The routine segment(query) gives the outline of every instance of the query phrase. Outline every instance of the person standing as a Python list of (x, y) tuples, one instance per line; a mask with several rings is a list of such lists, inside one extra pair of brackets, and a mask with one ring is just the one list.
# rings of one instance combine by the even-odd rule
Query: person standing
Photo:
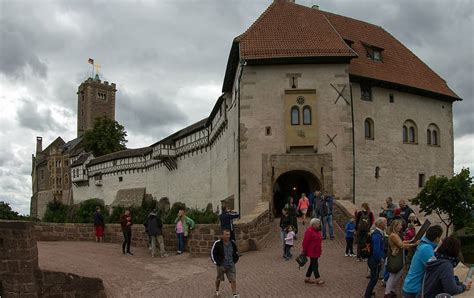
[(283, 246), (283, 258), (285, 258), (285, 243), (286, 233), (286, 229), (291, 223), (290, 219), (288, 215), (288, 210), (285, 208), (282, 209), (282, 214), (280, 218), (280, 222), (279, 225), (281, 230), (280, 231), (280, 238), (282, 242)]
[(147, 233), (150, 239), (151, 247), (151, 255), (153, 258), (157, 255), (155, 254), (156, 250), (156, 245), (158, 241), (160, 248), (160, 257), (166, 257), (167, 255), (165, 251), (164, 245), (163, 234), (163, 224), (161, 218), (161, 216), (157, 215), (156, 209), (153, 209), (148, 216), (144, 224)]
[[(307, 270), (306, 275), (305, 283), (315, 284), (320, 285), (324, 284), (324, 281), (320, 279), (320, 275), (318, 265), (318, 259), (321, 257), (322, 249), (321, 221), (317, 218), (313, 218), (310, 222), (310, 226), (305, 230), (302, 246), (302, 254), (310, 258), (310, 263)], [(315, 280), (311, 280), (311, 275), (314, 274)]]
[(404, 199), (401, 199), (400, 201), (399, 199), (400, 215), (403, 219), (405, 223), (405, 227), (406, 229), (406, 225), (409, 221), (409, 217), (411, 213), (414, 213), (414, 211), (409, 207)]
[(294, 228), (294, 231), (297, 235), (298, 231), (297, 212), (297, 207), (294, 203), (294, 200), (292, 196), (288, 197), (288, 201), (285, 207), (288, 211), (288, 215), (290, 223)]
[(104, 233), (105, 227), (105, 223), (103, 215), (102, 215), (100, 206), (97, 206), (94, 213), (93, 217), (94, 225), (95, 230), (96, 242), (103, 242)]
[(175, 220), (176, 227), (175, 228), (177, 236), (177, 254), (182, 254), (184, 251), (185, 243), (185, 239), (188, 235), (190, 230), (194, 228), (195, 224), (193, 220), (185, 215), (185, 213), (184, 209), (180, 209), (178, 212), (178, 216)]
[(295, 234), (291, 225), (288, 225), (286, 229), (286, 235), (284, 239), (285, 243), (284, 252), (284, 257), (287, 262), (292, 256), (291, 251), (291, 249), (294, 245), (294, 241), (296, 238)]
[(375, 287), (379, 278), (380, 270), (381, 270), (384, 258), (384, 231), (386, 228), (387, 220), (383, 217), (379, 217), (375, 223), (375, 229), (372, 233), (371, 238), (371, 247), (372, 251), (370, 256), (368, 260), (368, 266), (370, 270), (370, 280), (367, 286), (365, 293), (365, 298), (370, 298), (373, 294), (373, 290)]
[(356, 256), (353, 251), (353, 246), (355, 230), (355, 226), (354, 217), (350, 217), (349, 222), (346, 224), (345, 229), (346, 248), (345, 252), (345, 256), (348, 257), (354, 257)]
[(125, 210), (121, 217), (120, 221), (122, 232), (123, 232), (124, 240), (122, 244), (122, 253), (128, 255), (133, 256), (133, 254), (130, 249), (131, 244), (132, 232), (132, 226), (133, 224), (131, 215), (129, 209), (125, 209)]
[(307, 198), (305, 193), (302, 193), (301, 197), (298, 204), (298, 210), (301, 211), (302, 215), (302, 222), (303, 226), (305, 224), (306, 214), (308, 210), (309, 206), (309, 199)]
[(222, 212), (219, 216), (221, 231), (225, 229), (226, 229), (230, 230), (231, 236), (231, 240), (235, 241), (235, 235), (233, 223), (233, 220), (239, 217), (239, 213), (229, 209), (227, 206), (223, 206), (222, 211)]
[(388, 218), (387, 219), (387, 224), (390, 225), (394, 217), (394, 213), (396, 208), (395, 204), (393, 204), (393, 200), (391, 197), (387, 197), (385, 201), (386, 202), (386, 206), (381, 208), (382, 210), (380, 216)]
[(236, 269), (235, 264), (239, 261), (239, 256), (236, 243), (230, 239), (230, 230), (224, 229), (221, 234), (221, 239), (214, 242), (214, 243), (211, 249), (211, 258), (212, 262), (216, 265), (217, 271), (217, 276), (215, 284), (216, 288), (215, 293), (216, 296), (220, 296), (219, 295), (220, 282), (225, 280), (224, 274), (230, 283), (234, 298), (237, 298), (238, 296), (236, 288)]
[(360, 252), (364, 246), (369, 233), (370, 229), (374, 222), (374, 216), (370, 209), (369, 205), (365, 202), (361, 204), (362, 210), (357, 212), (356, 221), (356, 225), (357, 247), (357, 255), (358, 261), (363, 261)]
[(428, 228), (425, 236), (423, 236), (419, 244), (411, 261), (411, 264), (408, 272), (405, 278), (403, 286), (403, 296), (406, 298), (416, 298), (419, 294), (421, 292), (422, 282), (425, 272), (425, 266), (430, 258), (434, 256), (434, 251), (440, 241), (443, 231), (442, 227), (440, 225), (436, 225)]
[(324, 199), (323, 204), (324, 204), (323, 209), (323, 210), (325, 214), (322, 218), (322, 225), (323, 239), (327, 239), (326, 228), (327, 226), (329, 230), (329, 235), (331, 240), (334, 240), (334, 236), (333, 217), (332, 213), (333, 211), (333, 204), (334, 200), (332, 196), (328, 193), (326, 192), (323, 198)]

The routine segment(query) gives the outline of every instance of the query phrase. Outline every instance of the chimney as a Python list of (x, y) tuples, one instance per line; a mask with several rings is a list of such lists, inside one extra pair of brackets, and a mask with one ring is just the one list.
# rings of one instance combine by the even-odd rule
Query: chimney
[(38, 154), (42, 152), (42, 137), (37, 137), (36, 142), (36, 154), (38, 157)]
[(312, 5), (313, 10), (314, 9), (319, 10), (319, 5)]

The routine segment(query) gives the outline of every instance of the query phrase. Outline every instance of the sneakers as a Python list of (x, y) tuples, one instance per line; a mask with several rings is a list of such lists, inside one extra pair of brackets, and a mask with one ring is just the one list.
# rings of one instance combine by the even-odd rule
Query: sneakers
[(126, 255), (133, 256), (133, 253), (131, 252), (127, 252)]
[(354, 254), (350, 254), (350, 257), (356, 257), (356, 255)]
[(235, 294), (234, 293), (233, 298), (238, 298), (241, 296), (239, 294)]
[(215, 297), (219, 297), (220, 295), (219, 291), (216, 290), (215, 293)]
[(184, 252), (178, 250), (176, 254), (179, 255), (180, 255)]
[(349, 257), (350, 255), (346, 253), (345, 252), (345, 257)]
[(170, 256), (166, 253), (162, 255), (161, 254), (161, 258), (164, 258)]

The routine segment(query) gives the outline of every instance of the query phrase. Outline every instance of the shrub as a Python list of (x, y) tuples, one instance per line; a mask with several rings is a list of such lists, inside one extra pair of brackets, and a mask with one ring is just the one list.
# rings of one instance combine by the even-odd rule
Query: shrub
[(179, 210), (182, 209), (186, 209), (186, 205), (184, 203), (178, 202), (174, 202), (176, 203), (173, 203), (171, 208), (167, 214), (164, 214), (162, 215), (164, 223), (167, 224), (174, 224)]
[(44, 222), (65, 223), (67, 222), (69, 207), (66, 205), (58, 201), (52, 201), (47, 204), (47, 206), (43, 219)]
[(191, 218), (197, 223), (202, 224), (213, 224), (218, 222), (218, 216), (213, 211), (206, 208), (204, 209), (193, 208), (186, 210), (186, 215)]
[(20, 216), (17, 211), (13, 211), (8, 203), (1, 201), (0, 202), (0, 219), (11, 220), (15, 220), (20, 219)]
[(157, 199), (143, 199), (141, 205), (142, 206), (133, 206), (129, 207), (121, 206), (116, 206), (112, 207), (112, 211), (108, 220), (109, 223), (116, 223), (120, 222), (120, 217), (126, 209), (129, 209), (131, 213), (133, 223), (140, 224), (144, 223), (148, 215), (151, 211), (157, 207)]
[(106, 221), (108, 217), (108, 210), (105, 208), (104, 201), (96, 198), (91, 198), (80, 203), (74, 213), (75, 214), (75, 218), (74, 222), (83, 223), (93, 223), (93, 215), (97, 206), (101, 207), (101, 212), (104, 217)]

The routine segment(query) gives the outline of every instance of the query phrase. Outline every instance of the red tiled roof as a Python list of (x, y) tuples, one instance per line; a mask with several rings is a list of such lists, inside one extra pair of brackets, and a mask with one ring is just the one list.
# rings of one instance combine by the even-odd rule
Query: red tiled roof
[[(358, 54), (359, 57), (351, 60), (349, 68), (350, 74), (394, 83), (429, 91), (457, 98), (459, 97), (447, 86), (446, 82), (413, 53), (394, 37), (381, 27), (361, 21), (327, 12), (322, 12), (344, 39), (348, 39), (353, 42), (352, 47)], [(382, 62), (369, 59), (366, 54), (366, 49), (363, 43), (383, 49), (382, 54)]]
[[(447, 85), (446, 82), (400, 42), (381, 27), (361, 21), (281, 0), (275, 0), (246, 32), (236, 38), (235, 42), (239, 43), (241, 59), (250, 60), (276, 59), (305, 57), (309, 58), (318, 57), (344, 57), (350, 59), (349, 71), (350, 75), (386, 82), (401, 86), (406, 86), (412, 89), (426, 91), (430, 94), (434, 93), (451, 99), (460, 99)], [(368, 58), (364, 44), (382, 49), (382, 61), (375, 61)], [(223, 91), (227, 90), (233, 81), (234, 72), (228, 68), (233, 66), (229, 64), (224, 81)], [(343, 39), (349, 40), (354, 43), (349, 47)], [(228, 61), (239, 61), (232, 58), (233, 50)]]
[(323, 15), (321, 11), (290, 3), (283, 1), (274, 1), (267, 9), (254, 23), (245, 33), (236, 38), (240, 45), (240, 53), (242, 58), (247, 59), (260, 59), (294, 57), (317, 57), (331, 56), (356, 57), (354, 51), (347, 46), (343, 40)]

